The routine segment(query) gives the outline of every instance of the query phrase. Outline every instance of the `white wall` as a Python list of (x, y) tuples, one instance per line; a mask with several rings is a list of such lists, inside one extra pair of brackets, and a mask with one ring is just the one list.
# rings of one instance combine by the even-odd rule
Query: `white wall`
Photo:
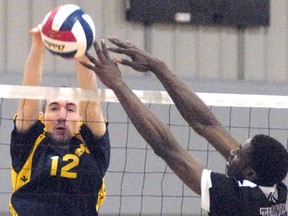
[[(0, 34), (0, 74), (9, 73), (15, 74), (21, 73), (30, 45), (30, 37), (27, 33), (29, 29), (41, 22), (47, 12), (57, 5), (68, 3), (74, 3), (79, 5), (91, 15), (95, 23), (97, 31), (97, 41), (108, 35), (114, 35), (125, 40), (129, 40), (141, 48), (145, 47), (144, 43), (149, 43), (152, 53), (166, 62), (176, 74), (182, 77), (191, 77), (199, 79), (210, 79), (237, 80), (238, 74), (244, 72), (244, 80), (263, 81), (276, 81), (283, 82), (287, 81), (288, 35), (287, 31), (288, 21), (288, 2), (284, 0), (270, 1), (271, 15), (269, 27), (250, 28), (241, 33), (236, 28), (183, 25), (173, 25), (155, 24), (150, 27), (150, 41), (145, 41), (144, 34), (144, 27), (140, 24), (125, 21), (124, 0), (75, 0), (71, 1), (63, 0), (46, 1), (42, 0), (35, 1), (31, 0), (1, 0), (0, 5), (0, 21), (1, 25)], [(64, 65), (47, 54), (45, 70), (47, 74), (66, 74), (74, 68), (72, 64)], [(239, 62), (239, 42), (242, 38), (244, 43), (243, 62)], [(239, 71), (238, 64), (242, 64), (244, 71)]]

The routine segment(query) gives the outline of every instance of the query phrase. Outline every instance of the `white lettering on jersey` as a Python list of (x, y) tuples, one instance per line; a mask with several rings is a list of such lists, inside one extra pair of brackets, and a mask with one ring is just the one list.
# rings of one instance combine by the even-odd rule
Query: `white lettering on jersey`
[(260, 208), (260, 215), (263, 216), (287, 216), (286, 205), (287, 204), (278, 204), (280, 205), (275, 205), (271, 207)]

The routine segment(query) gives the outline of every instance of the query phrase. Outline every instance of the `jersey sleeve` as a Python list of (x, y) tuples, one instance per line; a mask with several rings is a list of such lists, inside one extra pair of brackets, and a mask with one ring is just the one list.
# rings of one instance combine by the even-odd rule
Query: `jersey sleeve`
[(240, 207), (241, 205), (241, 196), (239, 196), (239, 189), (237, 181), (223, 174), (215, 173), (208, 170), (204, 170), (202, 174), (201, 183), (201, 207), (212, 215), (217, 215), (225, 213), (228, 215), (238, 215), (241, 211)]
[(15, 171), (18, 172), (21, 168), (25, 162), (29, 155), (34, 145), (36, 140), (41, 133), (43, 133), (44, 128), (44, 124), (40, 121), (36, 121), (27, 131), (23, 132), (18, 132), (16, 128), (15, 121), (14, 122), (14, 128), (11, 134), (11, 140), (10, 151), (12, 162), (12, 166)]
[(108, 128), (108, 123), (106, 123), (107, 128), (105, 133), (102, 137), (98, 137), (94, 135), (87, 125), (84, 124), (81, 126), (80, 133), (94, 158), (98, 161), (100, 167), (102, 167), (103, 177), (106, 172), (108, 168), (110, 160), (110, 142)]

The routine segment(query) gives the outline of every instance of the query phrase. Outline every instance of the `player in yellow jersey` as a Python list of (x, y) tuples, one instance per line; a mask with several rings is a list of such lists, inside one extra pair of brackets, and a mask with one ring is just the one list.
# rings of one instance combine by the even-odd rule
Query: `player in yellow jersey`
[[(13, 191), (11, 196), (10, 211), (13, 216), (18, 215), (24, 216), (33, 215), (45, 216), (60, 215), (78, 215), (98, 215), (98, 207), (104, 200), (106, 195), (104, 181), (104, 177), (109, 165), (110, 157), (110, 144), (107, 126), (102, 113), (100, 102), (96, 101), (61, 100), (53, 99), (46, 100), (43, 112), (40, 111), (40, 100), (20, 99), (15, 120), (15, 127), (11, 136), (12, 180)], [(39, 29), (35, 28), (30, 31), (32, 38), (32, 45), (24, 68), (23, 85), (28, 86), (37, 86), (41, 85), (45, 50)], [(80, 87), (86, 89), (96, 89), (96, 77), (94, 73), (81, 65), (79, 59), (75, 59), (76, 65), (76, 71)], [(85, 55), (81, 60), (86, 61)], [(80, 75), (85, 72), (85, 76)]]

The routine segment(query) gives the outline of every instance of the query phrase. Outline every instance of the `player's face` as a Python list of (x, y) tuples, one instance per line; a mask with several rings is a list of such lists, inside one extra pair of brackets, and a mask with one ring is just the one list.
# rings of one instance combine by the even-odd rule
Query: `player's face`
[(50, 137), (56, 141), (61, 143), (65, 143), (71, 139), (74, 134), (79, 132), (80, 122), (79, 101), (70, 101), (50, 100), (46, 100), (46, 106), (44, 116), (43, 116), (46, 129)]
[(239, 180), (243, 180), (245, 177), (245, 171), (249, 168), (251, 167), (250, 160), (250, 147), (251, 139), (249, 139), (239, 146), (240, 147), (230, 152), (230, 156), (226, 164), (227, 171), (227, 175), (231, 177), (233, 177)]

